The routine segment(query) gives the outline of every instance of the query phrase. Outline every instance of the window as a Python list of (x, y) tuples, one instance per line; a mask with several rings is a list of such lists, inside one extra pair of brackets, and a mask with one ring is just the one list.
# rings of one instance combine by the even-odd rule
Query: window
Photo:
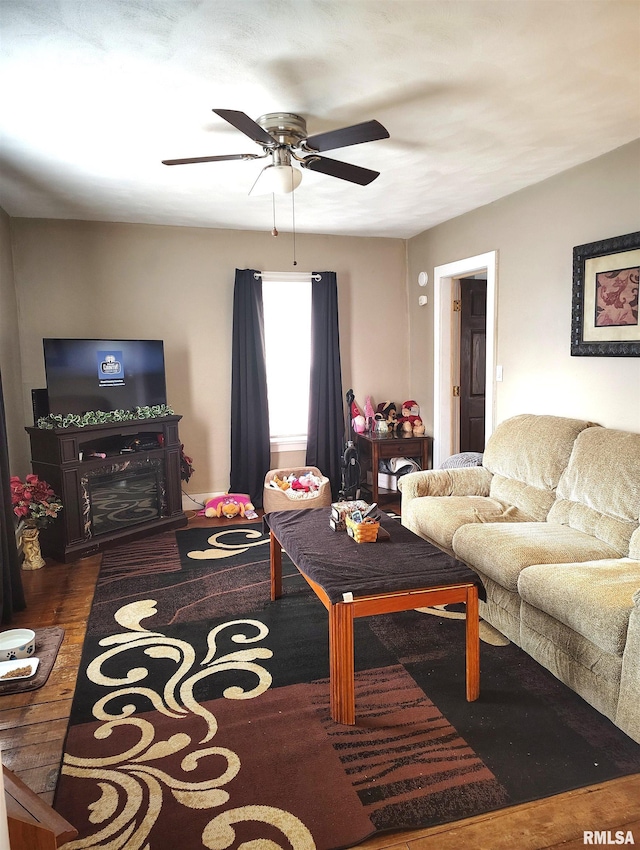
[(269, 273), (264, 272), (262, 276), (267, 384), (271, 443), (281, 448), (292, 450), (305, 448), (307, 439), (311, 353), (311, 274)]

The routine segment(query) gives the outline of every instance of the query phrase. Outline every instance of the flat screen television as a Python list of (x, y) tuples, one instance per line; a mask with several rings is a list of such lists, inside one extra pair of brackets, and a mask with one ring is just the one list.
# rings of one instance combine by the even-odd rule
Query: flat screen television
[(49, 409), (50, 414), (82, 414), (88, 411), (130, 410), (137, 407), (167, 404), (163, 340), (62, 339), (46, 338), (43, 342)]

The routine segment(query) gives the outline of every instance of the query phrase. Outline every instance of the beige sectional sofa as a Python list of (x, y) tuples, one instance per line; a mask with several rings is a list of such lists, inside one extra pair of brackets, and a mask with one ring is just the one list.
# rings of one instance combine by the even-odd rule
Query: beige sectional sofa
[(640, 744), (640, 434), (607, 429), (583, 420), (527, 414), (510, 418), (499, 425), (487, 443), (482, 466), (411, 473), (400, 478), (402, 524), (464, 561), (480, 575), (487, 590), (487, 601), (481, 604), (481, 616), (522, 648)]

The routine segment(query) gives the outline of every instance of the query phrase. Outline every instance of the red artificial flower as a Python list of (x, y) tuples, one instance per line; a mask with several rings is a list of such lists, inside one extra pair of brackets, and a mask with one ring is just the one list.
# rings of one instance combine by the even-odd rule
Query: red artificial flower
[(37, 475), (28, 474), (23, 482), (16, 476), (12, 476), (10, 480), (11, 497), (13, 509), (15, 516), (29, 524), (39, 527), (44, 527), (52, 521), (63, 507), (62, 503), (48, 483), (39, 479)]

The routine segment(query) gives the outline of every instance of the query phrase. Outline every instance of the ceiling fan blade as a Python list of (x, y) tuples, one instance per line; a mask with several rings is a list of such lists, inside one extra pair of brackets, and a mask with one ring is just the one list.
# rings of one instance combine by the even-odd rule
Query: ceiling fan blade
[(266, 130), (241, 111), (220, 109), (212, 109), (213, 112), (231, 124), (258, 144), (275, 145), (276, 141)]
[(206, 156), (204, 157), (186, 158), (166, 160), (162, 160), (162, 164), (169, 165), (190, 164), (194, 163), (211, 162), (238, 160), (250, 160), (262, 157), (256, 154), (233, 154), (231, 155)]
[(367, 185), (379, 176), (379, 172), (351, 164), (324, 157), (310, 156), (300, 160), (302, 167), (354, 183), (361, 185)]
[(390, 134), (383, 125), (375, 120), (374, 120), (308, 137), (304, 143), (304, 147), (320, 152), (382, 139), (389, 138)]

